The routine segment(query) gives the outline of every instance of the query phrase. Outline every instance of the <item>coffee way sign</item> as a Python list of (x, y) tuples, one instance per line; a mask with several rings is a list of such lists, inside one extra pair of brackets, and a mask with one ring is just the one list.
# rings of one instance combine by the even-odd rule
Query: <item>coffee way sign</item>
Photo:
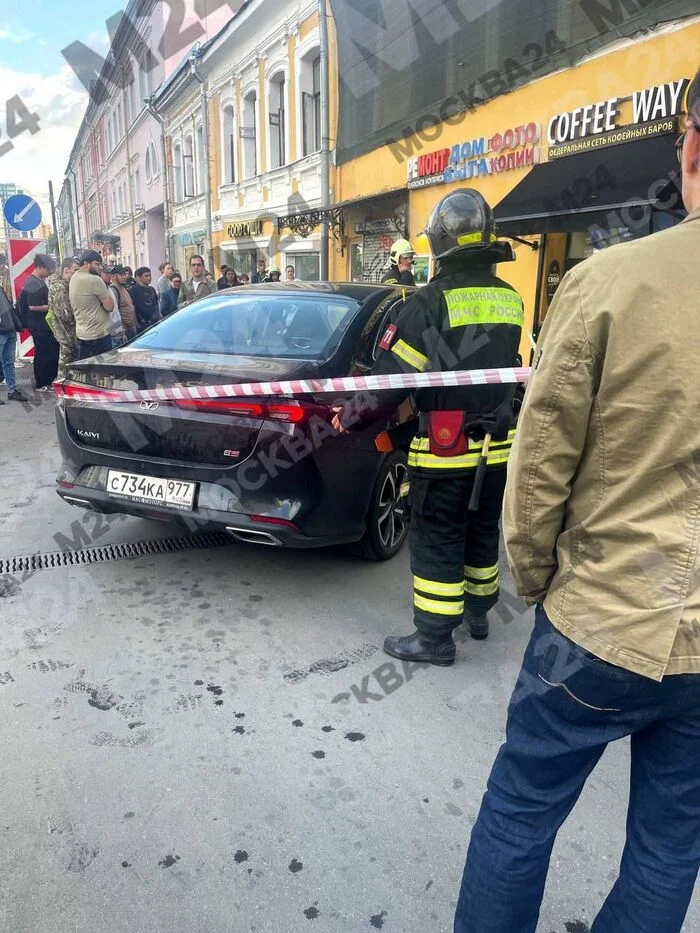
[(619, 126), (619, 104), (628, 98), (614, 97), (552, 116), (547, 125), (548, 158), (552, 159), (635, 139), (643, 138), (673, 131), (675, 127), (675, 119), (681, 111), (685, 91), (689, 82), (688, 78), (653, 86), (636, 92), (631, 95), (633, 122), (625, 126)]

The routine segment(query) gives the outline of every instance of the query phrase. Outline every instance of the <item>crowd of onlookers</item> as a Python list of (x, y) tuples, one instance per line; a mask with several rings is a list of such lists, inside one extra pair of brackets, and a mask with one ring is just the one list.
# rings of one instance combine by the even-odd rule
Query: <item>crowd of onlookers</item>
[[(13, 305), (8, 277), (0, 282), (0, 381), (7, 383), (9, 400), (27, 401), (16, 385), (15, 364), (18, 331), (29, 330), (34, 344), (34, 378), (37, 391), (50, 393), (54, 379), (64, 377), (69, 363), (115, 349), (148, 327), (188, 304), (221, 290), (252, 284), (281, 282), (282, 276), (279, 268), (259, 260), (252, 278), (224, 264), (218, 281), (206, 268), (204, 259), (197, 255), (190, 257), (188, 275), (184, 276), (167, 260), (158, 267), (160, 275), (154, 287), (151, 268), (144, 266), (135, 270), (119, 264), (105, 265), (101, 253), (88, 249), (79, 256), (64, 259), (57, 270), (55, 261), (44, 255), (34, 256), (34, 270), (24, 283), (17, 303)], [(285, 269), (285, 281), (298, 282), (294, 266)], [(0, 257), (0, 269), (5, 268), (4, 257)]]

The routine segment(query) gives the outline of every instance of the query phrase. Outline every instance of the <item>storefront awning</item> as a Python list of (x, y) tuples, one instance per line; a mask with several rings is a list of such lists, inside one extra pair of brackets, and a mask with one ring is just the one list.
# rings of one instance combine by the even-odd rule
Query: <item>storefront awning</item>
[(631, 226), (639, 223), (646, 204), (657, 210), (681, 211), (679, 168), (674, 146), (675, 136), (667, 135), (622, 144), (557, 159), (537, 165), (494, 209), (499, 235), (509, 235), (581, 231), (595, 224), (605, 228), (619, 223), (623, 208), (622, 225)]

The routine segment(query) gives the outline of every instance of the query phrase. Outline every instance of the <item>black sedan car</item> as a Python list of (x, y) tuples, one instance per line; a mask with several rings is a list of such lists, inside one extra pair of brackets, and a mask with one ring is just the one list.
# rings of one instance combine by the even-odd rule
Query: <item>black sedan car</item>
[[(399, 552), (407, 533), (405, 501), (401, 488), (407, 476), (404, 453), (379, 454), (374, 439), (396, 416), (386, 411), (371, 426), (340, 436), (331, 427), (334, 406), (343, 403), (344, 396), (213, 398), (155, 402), (116, 402), (113, 390), (136, 390), (367, 374), (376, 358), (381, 337), (411, 290), (380, 285), (287, 283), (243, 287), (222, 291), (181, 309), (114, 351), (70, 365), (55, 413), (63, 462), (57, 479), (58, 493), (68, 504), (102, 513), (120, 512), (151, 519), (172, 520), (192, 530), (224, 529), (240, 541), (301, 548), (350, 543), (367, 559), (384, 560)], [(92, 401), (74, 397), (88, 392)]]

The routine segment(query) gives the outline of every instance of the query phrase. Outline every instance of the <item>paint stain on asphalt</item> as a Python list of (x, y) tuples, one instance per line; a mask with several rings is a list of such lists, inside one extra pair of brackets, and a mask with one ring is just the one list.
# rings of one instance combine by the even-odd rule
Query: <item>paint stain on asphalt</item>
[(257, 594), (252, 594), (247, 598), (251, 602), (259, 602), (263, 601), (263, 597)]
[(590, 933), (590, 928), (588, 924), (580, 920), (573, 920), (565, 923), (565, 928), (568, 933)]
[(130, 729), (134, 729), (142, 726), (146, 724), (144, 722), (140, 722), (136, 722), (128, 723), (128, 728)]
[(245, 718), (245, 713), (239, 712), (235, 712), (234, 715), (237, 719)]
[(387, 911), (381, 910), (380, 914), (374, 915), (370, 918), (370, 925), (375, 928), (379, 929), (383, 927), (384, 923), (384, 919), (387, 915)]
[(431, 888), (433, 884), (433, 880), (429, 880), (426, 885), (425, 888), (426, 892), (427, 891)]
[(122, 860), (121, 865), (122, 868), (126, 868), (131, 867), (131, 864), (127, 861), (123, 861)]
[(333, 726), (327, 725), (323, 726), (321, 731), (328, 733), (335, 731)]
[(453, 789), (458, 790), (456, 789), (460, 789), (464, 786), (464, 782), (461, 779), (457, 778), (453, 779)]
[(317, 750), (313, 752), (312, 753), (313, 757), (317, 758), (318, 759), (322, 759), (326, 757), (325, 752), (321, 750)]
[(193, 681), (195, 686), (200, 686), (204, 685), (204, 681), (200, 680)]
[(304, 725), (303, 721), (299, 719), (296, 719), (292, 721), (292, 725), (296, 727), (301, 727)]
[(225, 703), (224, 702), (222, 699), (218, 699), (217, 701), (216, 699), (214, 705), (217, 706), (221, 706)]
[(235, 727), (232, 731), (236, 734), (242, 735), (245, 734), (246, 729), (242, 726), (240, 725)]
[(169, 868), (175, 865), (180, 859), (180, 855), (174, 855), (170, 854), (161, 859), (158, 863), (160, 867)]
[(249, 858), (249, 853), (245, 850), (237, 850), (234, 855), (234, 861), (239, 864), (246, 862)]
[(288, 867), (291, 873), (296, 873), (300, 872), (303, 868), (303, 863), (296, 859), (292, 859)]
[(315, 919), (319, 917), (319, 912), (315, 905), (304, 910), (304, 915), (309, 919)]
[(356, 742), (361, 741), (365, 739), (365, 734), (358, 732), (350, 732), (345, 735), (346, 739), (351, 742)]
[(216, 696), (221, 696), (223, 693), (223, 688), (217, 685), (209, 684), (207, 687), (207, 691), (210, 692)]
[(136, 814), (132, 811), (128, 811), (128, 812), (124, 814), (124, 819), (130, 819), (134, 817), (135, 815)]
[(10, 673), (6, 671), (6, 672), (0, 674), (0, 685), (5, 685), (16, 682)]

